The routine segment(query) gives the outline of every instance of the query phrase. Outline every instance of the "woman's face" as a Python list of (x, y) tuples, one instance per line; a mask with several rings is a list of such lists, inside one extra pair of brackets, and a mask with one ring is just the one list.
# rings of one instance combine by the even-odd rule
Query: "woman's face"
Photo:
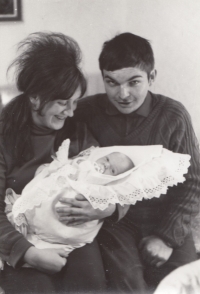
[(67, 117), (72, 117), (74, 114), (74, 110), (76, 109), (77, 105), (78, 98), (80, 97), (80, 88), (78, 88), (70, 99), (66, 100), (57, 100), (51, 101), (46, 103), (42, 110), (41, 115), (37, 110), (40, 105), (40, 99), (39, 97), (35, 98), (31, 98), (31, 102), (33, 103), (35, 107), (36, 108), (32, 110), (32, 115), (34, 123), (39, 127), (42, 127), (54, 130), (58, 130), (62, 128)]

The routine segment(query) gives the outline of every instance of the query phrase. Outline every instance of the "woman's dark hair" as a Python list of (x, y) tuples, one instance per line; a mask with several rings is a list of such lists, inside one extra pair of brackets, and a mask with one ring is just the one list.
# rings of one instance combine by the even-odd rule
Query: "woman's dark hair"
[(104, 43), (101, 53), (99, 57), (99, 67), (103, 74), (103, 69), (113, 71), (124, 68), (131, 67), (137, 67), (147, 72), (148, 76), (154, 67), (154, 56), (153, 51), (149, 42), (149, 41), (139, 36), (135, 35), (131, 33), (123, 33), (116, 36), (112, 39)]
[(40, 107), (38, 111), (40, 115), (45, 104), (50, 101), (57, 100), (66, 100), (71, 98), (79, 86), (81, 91), (80, 97), (83, 96), (86, 90), (86, 81), (82, 72), (79, 67), (81, 59), (81, 52), (79, 46), (75, 40), (61, 33), (45, 32), (38, 32), (29, 35), (26, 39), (19, 43), (18, 50), (22, 50), (18, 57), (12, 62), (8, 69), (15, 67), (16, 84), (18, 89), (22, 94), (16, 97), (4, 107), (1, 115), (1, 119), (3, 126), (3, 131), (4, 141), (6, 145), (10, 150), (14, 159), (17, 164), (21, 164), (30, 158), (31, 154), (30, 126), (32, 122), (30, 97), (40, 97)]

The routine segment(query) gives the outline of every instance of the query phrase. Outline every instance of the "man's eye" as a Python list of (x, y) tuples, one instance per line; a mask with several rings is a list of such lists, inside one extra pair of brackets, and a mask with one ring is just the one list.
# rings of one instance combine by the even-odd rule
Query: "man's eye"
[(130, 86), (134, 86), (138, 84), (140, 82), (137, 80), (133, 80), (135, 81), (130, 81), (129, 84)]
[(112, 174), (114, 175), (115, 174), (115, 170), (112, 169)]
[(110, 80), (106, 80), (107, 83), (111, 86), (115, 86), (116, 84), (114, 81)]
[(106, 156), (106, 161), (109, 162), (109, 158), (107, 157)]

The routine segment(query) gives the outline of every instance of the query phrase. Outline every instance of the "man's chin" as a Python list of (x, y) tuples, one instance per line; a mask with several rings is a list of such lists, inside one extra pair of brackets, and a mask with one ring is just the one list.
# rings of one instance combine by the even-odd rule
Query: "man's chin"
[(116, 108), (119, 109), (117, 110), (123, 114), (129, 114), (135, 111), (136, 111), (136, 109), (127, 107), (120, 107)]

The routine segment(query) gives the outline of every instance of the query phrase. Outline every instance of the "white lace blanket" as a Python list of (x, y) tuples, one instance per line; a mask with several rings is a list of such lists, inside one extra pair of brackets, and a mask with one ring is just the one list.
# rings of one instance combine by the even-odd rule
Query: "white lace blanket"
[[(107, 185), (103, 185), (91, 184), (86, 178), (75, 181), (72, 176), (76, 174), (76, 170), (73, 166), (69, 164), (68, 155), (69, 140), (65, 140), (57, 153), (57, 158), (27, 185), (23, 192), (21, 197), (16, 201), (13, 207), (13, 216), (18, 226), (26, 222), (23, 215), (26, 211), (38, 206), (49, 197), (55, 193), (59, 194), (63, 190), (68, 189), (72, 189), (85, 196), (94, 208), (105, 209), (110, 204), (118, 203), (122, 205), (127, 204), (133, 204), (144, 199), (150, 199), (154, 197), (158, 197), (162, 194), (166, 194), (168, 187), (185, 182), (184, 174), (188, 171), (190, 157), (189, 155), (174, 153), (165, 149), (161, 146), (156, 156), (147, 160), (134, 168), (122, 177), (117, 178), (112, 176), (115, 180), (110, 181)], [(88, 158), (95, 148), (91, 148), (80, 155)], [(134, 153), (140, 147), (136, 146)]]

